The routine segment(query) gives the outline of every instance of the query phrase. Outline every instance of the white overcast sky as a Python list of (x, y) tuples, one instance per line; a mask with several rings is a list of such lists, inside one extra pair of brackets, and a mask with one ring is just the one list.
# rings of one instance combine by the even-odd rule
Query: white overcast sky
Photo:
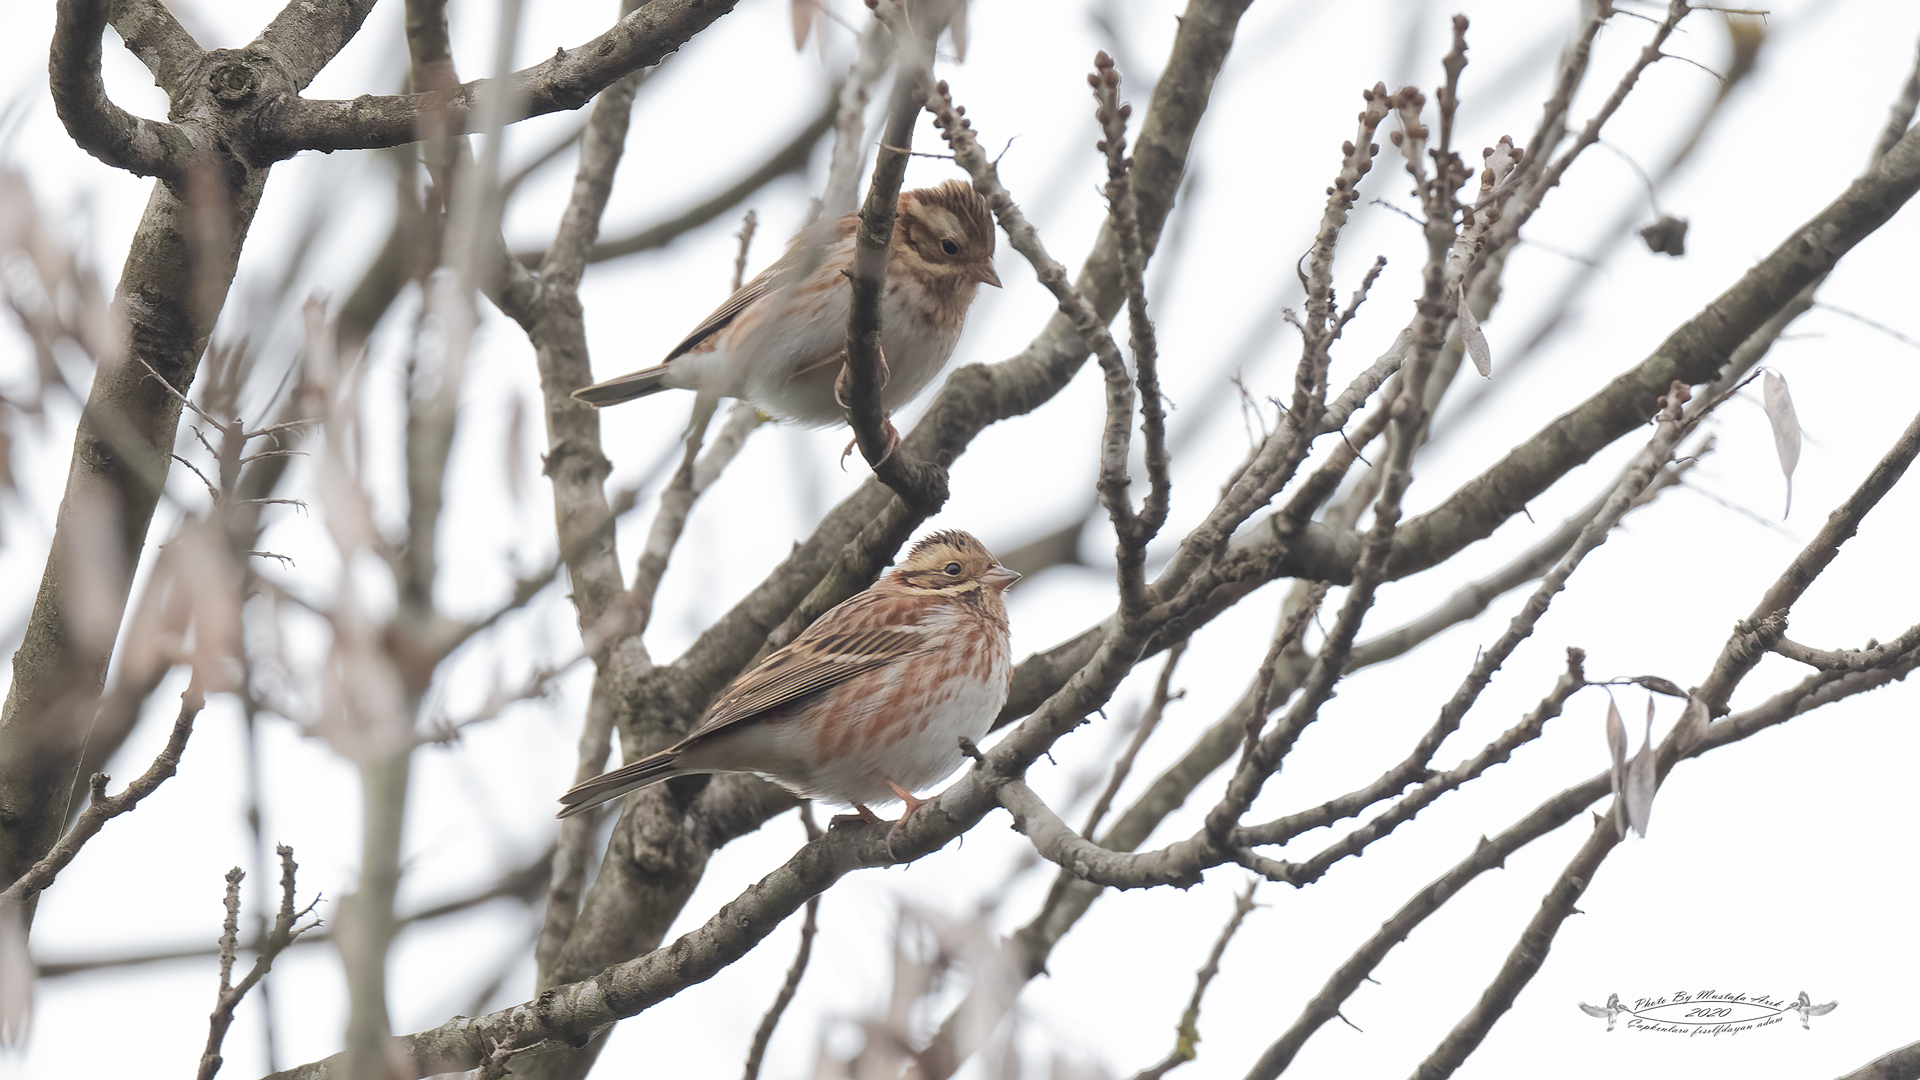
[[(1814, 1077), (1840, 1074), (1914, 1038), (1920, 937), (1913, 915), (1915, 694), (1898, 684), (1678, 767), (1654, 804), (1651, 833), (1610, 856), (1537, 977), (1462, 1075)], [(1760, 69), (1658, 203), (1692, 222), (1684, 260), (1618, 247), (1565, 329), (1530, 368), (1506, 377), (1501, 361), (1619, 209), (1647, 202), (1628, 157), (1655, 168), (1716, 81), (1678, 59), (1656, 65), (1606, 135), (1529, 228), (1491, 320), (1495, 398), (1418, 461), (1408, 510), (1421, 511), (1650, 350), (1856, 175), (1914, 56), (1920, 8), (1906, 0), (1786, 0), (1773, 5)], [(1200, 516), (1248, 436), (1232, 412), (1207, 410), (1232, 363), (1259, 395), (1283, 386), (1298, 339), (1284, 329), (1241, 354), (1250, 326), (1284, 303), (1365, 86), (1437, 85), (1452, 12), (1472, 17), (1457, 146), (1528, 136), (1576, 5), (1558, 0), (1261, 2), (1248, 13), (1195, 146), (1193, 180), (1151, 281), (1168, 394), (1198, 427), (1178, 459), (1172, 538)], [(1790, 516), (1757, 393), (1720, 410), (1714, 455), (1595, 554), (1438, 758), (1451, 766), (1512, 723), (1550, 688), (1568, 645), (1586, 648), (1589, 678), (1648, 674), (1698, 684), (1733, 624), (1912, 418), (1920, 351), (1854, 320), (1816, 309), (1768, 357), (1790, 384), (1807, 437)], [(1544, 798), (1604, 768), (1604, 695), (1586, 690), (1538, 743), (1303, 893), (1267, 884), (1213, 985), (1190, 1078), (1238, 1077), (1354, 948), (1417, 889)], [(250, 863), (238, 708), (211, 701), (176, 779), (97, 838), (41, 902), (33, 946), (43, 961), (212, 942), (226, 867)], [(834, 30), (828, 59), (790, 47), (785, 0), (744, 0), (644, 89), (605, 230), (614, 235), (690, 204), (789, 136), (846, 61), (849, 34)], [(1116, 47), (1078, 5), (974, 0), (967, 62), (941, 66), (990, 149), (1013, 140), (1000, 173), (1062, 261), (1078, 264), (1104, 213), (1084, 72), (1095, 49)], [(1103, 897), (1022, 999), (1030, 1068), (1058, 1055), (1126, 1076), (1165, 1055), (1192, 981), (1245, 875), (1221, 869), (1199, 887)], [(575, 669), (553, 694), (417, 756), (402, 911), (459, 896), (535, 855), (553, 836), (552, 798), (568, 784), (587, 676)], [(1581, 818), (1483, 877), (1389, 956), (1333, 1023), (1310, 1040), (1291, 1076), (1404, 1076), (1467, 1010), (1587, 828)], [(818, 1049), (858, 1045), (849, 1020), (887, 1000), (889, 929), (902, 902), (961, 918), (990, 901), (1002, 931), (1030, 917), (1052, 878), (997, 814), (958, 844), (909, 868), (854, 874), (824, 898), (814, 963), (770, 1053), (767, 1077), (809, 1076)], [(693, 518), (648, 643), (672, 658), (864, 475), (834, 467), (842, 432), (761, 431)], [(443, 536), (443, 601), (455, 614), (485, 611), (553, 551), (550, 503), (530, 438), (518, 497), (500, 484), (509, 402), (538, 407), (526, 338), (490, 311), (476, 348)], [(0, 1061), (22, 1079), (184, 1074), (198, 1057), (216, 984), (214, 961), (202, 958), (41, 982), (31, 1045)], [(1343, 792), (1395, 760), (1518, 606), (1513, 595), (1413, 656), (1349, 681), (1254, 810), (1256, 821)], [(928, 527), (966, 527), (1003, 552), (1073, 519), (1091, 499), (1100, 384), (1091, 370), (1033, 416), (988, 430), (954, 470), (954, 500)], [(45, 95), (51, 4), (0, 0), (0, 95), (30, 99), (3, 155), (30, 176), (40, 203), (113, 280), (149, 187), (75, 150)], [(391, 174), (370, 154), (335, 153), (278, 165), (250, 239), (223, 334), (272, 275), (303, 217), (327, 213), (320, 257), (297, 294), (345, 295), (387, 230)], [(726, 292), (738, 219), (723, 218), (649, 257), (591, 269), (583, 290), (597, 375), (652, 363)], [(599, 1075), (731, 1076), (793, 953), (797, 918), (736, 966), (617, 1029)], [(350, 767), (285, 721), (261, 728), (266, 838), (296, 847), (303, 896), (350, 892), (358, 856), (358, 789)], [(1828, 649), (1892, 637), (1920, 617), (1912, 539), (1920, 502), (1912, 479), (1894, 491), (1793, 614), (1792, 637)], [(470, 986), (510, 966), (492, 1009), (527, 996), (536, 916), (504, 901), (405, 935), (392, 964), (395, 1030), (419, 1030), (466, 1009)], [(1174, 685), (1186, 688), (1126, 789), (1134, 793), (1240, 694), (1262, 653), (1284, 585), (1259, 593), (1197, 636)], [(1724, 1040), (1607, 1033), (1575, 1003), (1711, 988), (1842, 1002), (1831, 1016)], [(15, 439), (21, 493), (1, 500), (0, 625), (16, 638), (39, 578), (71, 446), (74, 406), (55, 402), (42, 439)], [(1336, 381), (1377, 355), (1411, 313), (1420, 237), (1399, 213), (1363, 200), (1340, 250), (1343, 292), (1379, 253), (1391, 263), (1337, 354)], [(1529, 506), (1531, 513), (1439, 570), (1385, 588), (1368, 630), (1394, 626), (1504, 562), (1590, 497), (1635, 447), (1632, 435)], [(1111, 608), (1110, 537), (1096, 527), (1085, 541), (1091, 567), (1039, 573), (1009, 595), (1017, 656), (1056, 644)], [(1920, 338), (1911, 207), (1844, 260), (1820, 298)], [(272, 983), (282, 1068), (339, 1049), (345, 1004), (337, 954), (316, 946), (285, 957)], [(538, 661), (567, 654), (573, 619), (560, 588), (453, 669), (439, 694), (452, 716)], [(1053, 304), (1004, 243), (997, 290), (976, 304), (955, 363), (1001, 360), (1025, 345)], [(790, 814), (718, 853), (674, 932), (695, 926), (800, 843)], [(1125, 98), (1142, 108), (1172, 39), (1178, 6), (1161, 0), (1112, 0)], [(390, 93), (403, 56), (398, 0), (389, 0), (310, 94)], [(657, 397), (606, 415), (615, 484), (637, 478), (679, 432), (686, 404)], [(751, 199), (763, 225), (752, 268), (773, 259), (825, 176), (825, 154)], [(602, 30), (612, 5), (529, 4), (518, 64)], [(336, 567), (314, 518), (283, 515), (265, 545), (297, 560), (290, 579), (324, 591)], [(411, 296), (382, 324), (368, 390), (373, 424), (395, 417)], [(1651, 27), (1623, 15), (1603, 35), (1572, 120), (1584, 122)], [(1033, 777), (1043, 794), (1062, 799), (1113, 732), (1098, 722), (1067, 738)], [(197, 0), (182, 12), (205, 46), (243, 45), (267, 6)], [(508, 222), (520, 244), (549, 232), (572, 174), (562, 165), (527, 186)], [(484, 75), (495, 9), (461, 1), (452, 7), (462, 76)], [(109, 34), (109, 86), (125, 107), (162, 117), (160, 92)], [(228, 1035), (225, 1077), (259, 1075), (267, 1065), (256, 1001)], [(1668, 50), (1717, 69), (1728, 56), (1724, 22), (1697, 12)], [(135, 776), (165, 737), (167, 692), (110, 770)], [(20, 385), (32, 359), (12, 327), (0, 329), (0, 384)], [(1800, 675), (1774, 657), (1734, 701), (1752, 704)], [(1409, 208), (1404, 175), (1387, 155), (1366, 194)], [(572, 121), (563, 116), (514, 128), (508, 163)], [(289, 361), (292, 323), (255, 332), (265, 363)], [(1106, 712), (1117, 720), (1139, 706), (1158, 664), (1146, 665)], [(399, 521), (397, 471), (373, 481), (386, 522)], [(956, 176), (949, 162), (915, 159), (909, 185)], [(1192, 805), (1155, 835), (1161, 844), (1198, 824)], [(1643, 693), (1618, 694), (1637, 745)], [(620, 535), (629, 562), (646, 525), (636, 514)], [(377, 434), (368, 453), (390, 462), (398, 440)], [(1662, 699), (1656, 735), (1678, 714)]]

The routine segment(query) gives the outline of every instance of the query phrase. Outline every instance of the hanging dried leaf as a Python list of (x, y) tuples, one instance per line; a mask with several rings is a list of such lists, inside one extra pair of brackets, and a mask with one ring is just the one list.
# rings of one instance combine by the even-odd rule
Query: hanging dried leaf
[(1627, 765), (1622, 796), (1628, 825), (1643, 838), (1646, 834), (1656, 785), (1656, 765), (1651, 734), (1653, 718), (1653, 703), (1649, 699), (1646, 734), (1641, 748)]
[(968, 40), (968, 26), (967, 21), (969, 0), (957, 0), (953, 5), (949, 26), (950, 35), (957, 62), (965, 62)]
[[(1611, 764), (1617, 775), (1625, 763), (1628, 740), (1622, 717), (1615, 703), (1610, 698), (1606, 724), (1606, 735), (1610, 752)], [(1618, 792), (1620, 786), (1616, 782), (1614, 791)]]
[(1491, 378), (1491, 359), (1490, 350), (1485, 336), (1467, 301), (1463, 285), (1457, 292), (1457, 314), (1459, 331), (1463, 344), (1477, 371), (1482, 377)]
[(1785, 380), (1769, 369), (1764, 375), (1764, 407), (1772, 428), (1777, 451), (1787, 487), (1784, 519), (1791, 510), (1791, 480), (1797, 464), (1801, 445), (1801, 430)]
[(794, 46), (797, 52), (802, 49), (819, 13), (818, 5), (812, 0), (792, 0), (790, 14)]
[(1615, 703), (1609, 696), (1609, 705), (1606, 723), (1606, 734), (1610, 755), (1610, 777), (1614, 808), (1613, 815), (1616, 828), (1623, 836), (1627, 827), (1624, 813), (1624, 802), (1622, 795), (1625, 785), (1627, 738), (1623, 720)]

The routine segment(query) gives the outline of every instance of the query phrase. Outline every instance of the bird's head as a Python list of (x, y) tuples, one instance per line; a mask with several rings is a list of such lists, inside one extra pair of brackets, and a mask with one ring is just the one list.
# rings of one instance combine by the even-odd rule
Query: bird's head
[(993, 215), (986, 201), (967, 182), (949, 181), (937, 187), (911, 190), (900, 194), (892, 248), (904, 269), (930, 282), (950, 288), (963, 285), (969, 297), (978, 283), (1001, 286), (992, 261), (996, 242)]
[(893, 573), (894, 580), (908, 589), (951, 595), (986, 590), (997, 595), (1017, 581), (1020, 575), (1000, 565), (992, 554), (971, 534), (957, 529), (932, 533), (915, 544)]

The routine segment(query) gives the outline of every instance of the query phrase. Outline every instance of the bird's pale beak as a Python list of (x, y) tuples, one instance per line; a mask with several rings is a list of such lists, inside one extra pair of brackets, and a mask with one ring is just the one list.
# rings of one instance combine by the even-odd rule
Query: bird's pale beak
[(987, 284), (997, 288), (1003, 287), (991, 261), (977, 265), (974, 269), (974, 277), (977, 282)]
[(999, 591), (1003, 592), (1020, 579), (1022, 575), (1002, 566), (996, 565), (981, 578), (984, 582)]

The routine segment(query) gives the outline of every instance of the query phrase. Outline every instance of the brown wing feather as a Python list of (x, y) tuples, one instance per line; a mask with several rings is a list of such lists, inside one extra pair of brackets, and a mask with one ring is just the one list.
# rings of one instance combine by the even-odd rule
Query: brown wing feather
[[(688, 334), (663, 360), (663, 364), (691, 351), (707, 338), (729, 325), (753, 302), (785, 286), (798, 274), (808, 269), (810, 247), (803, 232), (790, 244), (786, 252), (738, 290)], [(825, 242), (830, 245), (850, 234), (857, 221), (857, 215), (846, 215), (834, 223), (834, 232)]]
[(706, 720), (688, 736), (682, 745), (870, 671), (933, 649), (926, 631), (917, 625), (924, 608), (895, 595), (871, 591), (857, 595), (831, 610), (794, 641), (774, 653), (734, 683), (715, 704)]

